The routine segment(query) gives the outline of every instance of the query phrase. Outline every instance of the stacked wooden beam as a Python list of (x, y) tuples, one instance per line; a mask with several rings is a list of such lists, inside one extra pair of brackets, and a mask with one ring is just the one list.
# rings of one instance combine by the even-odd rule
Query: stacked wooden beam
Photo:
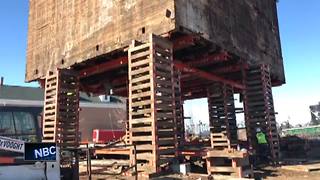
[[(176, 155), (177, 137), (176, 139), (175, 102), (174, 79), (172, 51), (172, 44), (161, 38), (150, 34), (149, 42), (140, 44), (134, 41), (129, 49), (129, 110), (129, 121), (130, 143), (136, 145), (136, 152), (131, 151), (130, 158), (132, 164), (137, 163), (138, 171), (148, 174), (160, 172), (162, 167), (166, 166)], [(137, 161), (133, 160), (136, 155)]]
[(219, 83), (215, 83), (212, 87), (208, 88), (208, 95), (209, 117), (210, 124), (211, 140), (211, 144), (212, 148), (219, 149), (232, 148), (236, 148), (237, 144), (237, 129), (235, 111), (233, 93), (232, 87)]
[(229, 177), (239, 177), (241, 178), (247, 175), (252, 175), (252, 170), (249, 161), (249, 155), (245, 152), (237, 151), (236, 149), (238, 144), (236, 119), (234, 101), (234, 93), (233, 88), (227, 85), (219, 83), (214, 83), (207, 91), (208, 95), (209, 117), (210, 124), (211, 142), (211, 148), (207, 152), (206, 158), (207, 166), (207, 170), (209, 175), (226, 175)]
[(177, 70), (175, 70), (174, 77), (174, 84), (175, 100), (175, 104), (176, 108), (175, 112), (176, 122), (176, 127), (177, 135), (178, 147), (184, 146), (183, 145), (185, 141), (185, 129), (184, 118), (183, 103), (181, 89), (181, 73)]
[(212, 149), (207, 151), (207, 170), (209, 175), (213, 175), (226, 176), (226, 179), (233, 177), (236, 178), (253, 177), (253, 173), (251, 165), (249, 161), (249, 155), (247, 152), (243, 151), (238, 151), (234, 149), (231, 149), (217, 150)]
[[(76, 74), (70, 70), (64, 69), (66, 70), (58, 70), (52, 73), (53, 72), (49, 72), (46, 78), (45, 91), (44, 114), (43, 129), (43, 142), (56, 142), (58, 147), (60, 148), (60, 152), (63, 152), (78, 148), (79, 144), (79, 80)], [(78, 166), (78, 157), (77, 153), (71, 152), (72, 156), (60, 156), (60, 164), (62, 168), (71, 168), (73, 173), (77, 178)]]
[(248, 138), (249, 142), (253, 149), (257, 149), (256, 130), (258, 127), (266, 134), (268, 141), (272, 158), (276, 161), (279, 157), (279, 152), (280, 150), (278, 134), (276, 124), (275, 114), (273, 101), (271, 80), (270, 75), (270, 70), (268, 65), (263, 64), (259, 66), (253, 67), (246, 71), (245, 77), (246, 79), (245, 106), (246, 125), (247, 129)]

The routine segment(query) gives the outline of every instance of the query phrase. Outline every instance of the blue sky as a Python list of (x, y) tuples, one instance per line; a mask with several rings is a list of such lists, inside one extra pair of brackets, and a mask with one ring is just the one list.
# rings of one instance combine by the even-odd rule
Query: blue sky
[[(278, 12), (281, 38), (283, 57), (285, 65), (286, 84), (280, 87), (273, 88), (273, 92), (276, 112), (278, 112), (277, 119), (278, 122), (282, 122), (288, 120), (293, 124), (304, 124), (310, 121), (309, 105), (316, 104), (320, 101), (320, 57), (318, 54), (320, 51), (320, 0), (309, 0), (305, 1), (297, 0), (280, 0), (278, 4)], [(192, 114), (195, 119), (205, 121), (208, 119), (206, 99), (202, 99), (186, 103), (185, 111), (187, 115)]]
[[(317, 103), (320, 99), (320, 59), (318, 54), (320, 51), (320, 0), (314, 0), (303, 1), (299, 0), (280, 0), (278, 4), (278, 9), (281, 37), (287, 84), (273, 89), (275, 105), (276, 110), (279, 114), (278, 121), (284, 121), (289, 119), (293, 124), (306, 123), (310, 120), (309, 105)], [(0, 19), (1, 23), (0, 34), (0, 76), (5, 76), (5, 84), (34, 86), (37, 84), (24, 84), (26, 46), (27, 42), (28, 0), (9, 0), (3, 1), (0, 7)], [(186, 103), (185, 109), (187, 114), (192, 113), (196, 120), (207, 121), (207, 109), (206, 100), (204, 99)]]

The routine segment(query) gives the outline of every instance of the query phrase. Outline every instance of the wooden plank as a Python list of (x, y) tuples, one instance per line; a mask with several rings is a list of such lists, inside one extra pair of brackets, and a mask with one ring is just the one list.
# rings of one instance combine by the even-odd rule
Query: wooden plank
[(152, 160), (154, 158), (154, 154), (152, 153), (137, 153), (136, 156), (137, 154), (137, 159), (140, 160)]
[(158, 149), (158, 154), (161, 155), (174, 154), (176, 150), (173, 148), (171, 149)]
[(142, 109), (144, 110), (139, 110), (136, 112), (130, 112), (130, 115), (135, 116), (136, 115), (151, 114), (153, 112), (152, 109)]
[(240, 151), (236, 151), (220, 150), (208, 150), (207, 155), (207, 157), (219, 157), (224, 158), (222, 157), (229, 158), (243, 158), (248, 157), (248, 154), (244, 152)]
[(146, 92), (134, 94), (131, 95), (132, 100), (133, 99), (147, 97), (152, 95), (154, 94), (150, 91), (148, 91)]
[(170, 140), (158, 140), (157, 142), (159, 146), (170, 145), (174, 145), (174, 143), (173, 139), (168, 139)]
[(149, 72), (151, 68), (148, 66), (146, 67), (140, 68), (135, 70), (131, 70), (131, 74), (130, 72), (131, 76), (133, 76), (138, 75), (144, 73)]
[(152, 132), (153, 130), (154, 129), (150, 126), (151, 127), (133, 127), (129, 130), (132, 132)]
[(148, 88), (152, 85), (151, 84), (150, 82), (146, 83), (136, 85), (132, 85), (131, 90), (132, 91), (140, 90)]
[(150, 62), (151, 62), (149, 58), (147, 58), (145, 59), (139, 60), (135, 62), (132, 62), (130, 66), (131, 69), (134, 68), (141, 66), (147, 66), (145, 65), (150, 66)]
[(147, 117), (149, 118), (142, 118), (132, 119), (132, 123), (131, 121), (132, 124), (145, 123), (151, 123), (152, 121), (151, 117)]
[(155, 68), (163, 72), (171, 73), (171, 66), (166, 65), (162, 64), (157, 64), (156, 62), (155, 67)]
[(228, 167), (220, 166), (221, 167), (217, 166), (213, 166), (215, 167), (211, 167), (210, 170), (211, 172), (218, 173), (228, 172), (233, 173), (237, 172), (237, 171), (236, 169), (232, 167)]
[[(170, 88), (162, 87), (158, 87), (156, 88), (157, 92), (169, 94), (172, 96), (173, 93), (172, 86)], [(158, 80), (157, 82), (159, 82)]]
[(148, 51), (144, 51), (133, 54), (131, 51), (130, 59), (133, 60), (140, 58), (147, 58), (150, 54), (150, 50), (146, 50)]
[(131, 139), (133, 142), (138, 141), (153, 141), (153, 140), (152, 136), (132, 136)]
[(157, 118), (168, 118), (173, 117), (173, 113), (166, 113), (158, 112), (156, 115)]
[(145, 144), (141, 145), (140, 144), (136, 146), (136, 150), (148, 150), (152, 151), (154, 149), (154, 145), (149, 144)]
[(131, 79), (129, 77), (129, 83), (138, 83), (143, 81), (150, 80), (150, 76), (142, 76), (142, 77)]
[(147, 105), (151, 105), (152, 101), (150, 100), (145, 100), (143, 101), (133, 102), (132, 105), (132, 107), (142, 106)]
[(131, 47), (129, 50), (129, 54), (137, 51), (141, 51), (143, 49), (150, 49), (151, 43), (145, 43), (134, 47)]

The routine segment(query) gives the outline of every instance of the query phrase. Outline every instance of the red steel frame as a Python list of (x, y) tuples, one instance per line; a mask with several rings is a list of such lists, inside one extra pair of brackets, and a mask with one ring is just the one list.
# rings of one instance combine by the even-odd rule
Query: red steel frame
[[(198, 77), (212, 81), (222, 82), (236, 88), (241, 90), (245, 89), (244, 85), (238, 82), (232, 80), (226, 79), (213, 73), (208, 73), (210, 72), (203, 71), (197, 68), (191, 67), (190, 65), (177, 61), (174, 64), (175, 68), (183, 72), (188, 73), (189, 73)], [(80, 72), (80, 77), (82, 78), (90, 76), (104, 72), (127, 66), (128, 62), (128, 61), (127, 57), (121, 57), (116, 59), (115, 59), (99, 65), (85, 69)], [(217, 71), (220, 72), (228, 72), (228, 70), (233, 71), (238, 69), (240, 70), (244, 67), (241, 65), (237, 65), (228, 68), (224, 68)]]

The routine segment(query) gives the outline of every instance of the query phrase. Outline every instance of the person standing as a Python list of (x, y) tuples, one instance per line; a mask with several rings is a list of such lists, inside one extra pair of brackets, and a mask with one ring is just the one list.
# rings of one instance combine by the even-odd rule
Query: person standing
[(269, 158), (270, 154), (269, 151), (269, 147), (267, 139), (265, 133), (262, 132), (260, 127), (256, 129), (257, 146), (257, 155), (259, 163), (267, 163), (269, 162)]

